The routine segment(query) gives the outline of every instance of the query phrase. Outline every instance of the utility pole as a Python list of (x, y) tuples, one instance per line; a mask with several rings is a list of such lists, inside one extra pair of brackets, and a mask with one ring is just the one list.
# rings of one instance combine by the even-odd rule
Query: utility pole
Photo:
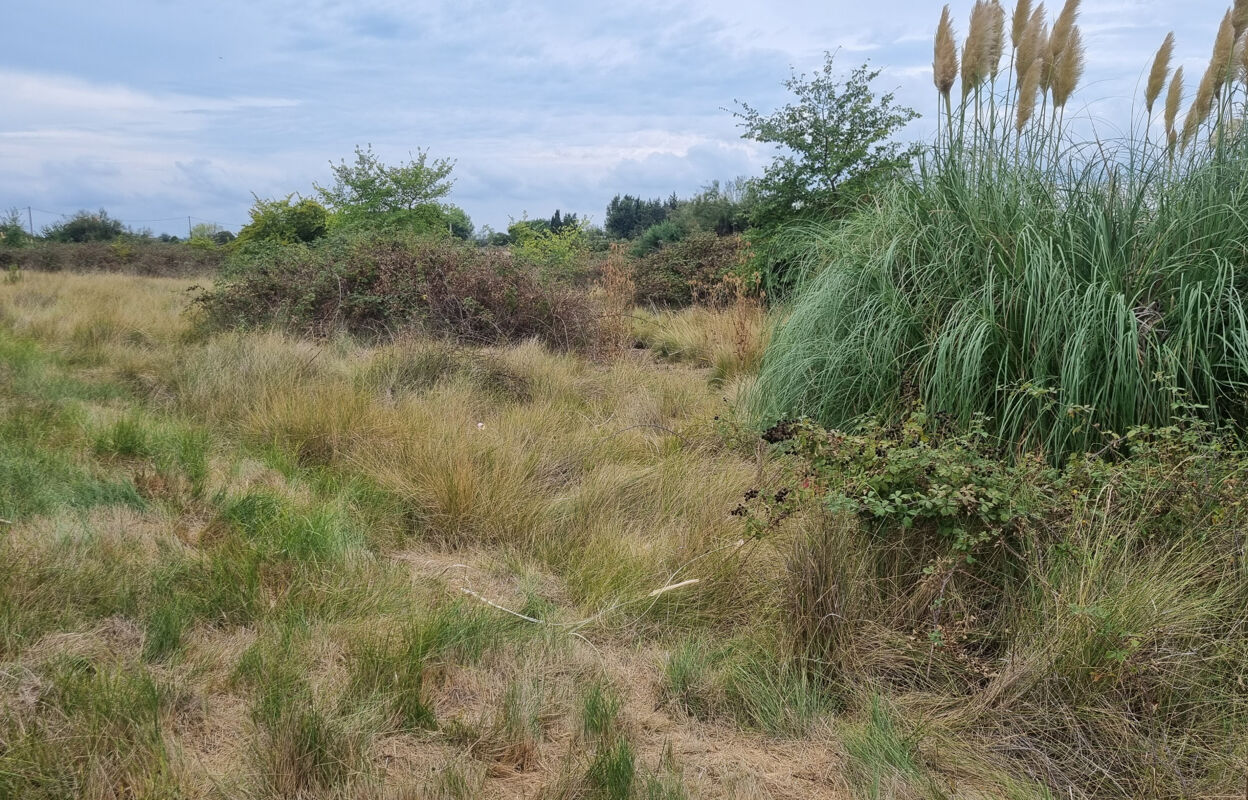
[(188, 242), (192, 237), (192, 224), (191, 219), (193, 219), (189, 216), (187, 217), (188, 229)]
[(28, 206), (28, 224), (29, 232), (32, 238), (34, 237), (33, 224), (33, 217), (32, 210), (30, 206)]

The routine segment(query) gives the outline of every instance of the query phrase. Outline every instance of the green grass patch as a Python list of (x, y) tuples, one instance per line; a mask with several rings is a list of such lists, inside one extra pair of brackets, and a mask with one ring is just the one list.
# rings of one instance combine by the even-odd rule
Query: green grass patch
[(706, 720), (729, 719), (745, 727), (784, 737), (801, 737), (817, 722), (835, 709), (833, 698), (822, 685), (780, 655), (754, 641), (736, 638), (715, 645), (699, 639), (687, 639), (672, 651), (664, 667), (661, 691), (666, 700), (693, 716)]
[(149, 673), (140, 669), (105, 666), (85, 659), (65, 657), (52, 662), (30, 676), (37, 688), (37, 698), (28, 708), (6, 709), (0, 716), (0, 797), (25, 798), (128, 797), (155, 800), (178, 795), (171, 754), (165, 745), (164, 726), (177, 698)]

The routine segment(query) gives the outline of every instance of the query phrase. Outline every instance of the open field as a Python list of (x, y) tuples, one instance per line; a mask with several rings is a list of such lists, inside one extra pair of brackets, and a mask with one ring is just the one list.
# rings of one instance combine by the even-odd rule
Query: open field
[(0, 405), (0, 517), (4, 518), (0, 624), (0, 797), (309, 796), (481, 797), (843, 797), (848, 792), (830, 702), (777, 658), (779, 543), (743, 544), (743, 522), (729, 513), (746, 489), (768, 479), (772, 465), (750, 445), (732, 446), (734, 381), (708, 388), (709, 369), (656, 363), (648, 351), (630, 351), (606, 365), (545, 352), (536, 345), (472, 350), (417, 339), (369, 349), (346, 340), (315, 342), (264, 333), (200, 336), (187, 312), (187, 281), (106, 275), (30, 274), (0, 287)]
[[(838, 85), (831, 69), (784, 84), (801, 101), (767, 116), (741, 103), (744, 137), (789, 148), (761, 178), (666, 200), (617, 195), (601, 231), (573, 214), (518, 222), (474, 239), (466, 212), (444, 202), (452, 162), (419, 157), (392, 169), (361, 148), (320, 199), (256, 200), (249, 222), (231, 244), (191, 239), (221, 267), (195, 285), (192, 261), (157, 270), (156, 241), (86, 211), (35, 239), (11, 219), (0, 232), (17, 252), (0, 287), (0, 798), (737, 798), (1098, 800), (1248, 798), (1248, 312), (1248, 104), (1248, 0), (1226, 10), (1190, 110), (1179, 119), (1185, 84), (1167, 35), (1148, 73), (1141, 118), (1120, 141), (1084, 140), (1065, 108), (1086, 67), (1077, 0), (1054, 16), (1024, 0), (1013, 10), (980, 0), (961, 46), (947, 5), (936, 30), (933, 71), (941, 123), (930, 147), (889, 141), (915, 114), (868, 90), (878, 73), (864, 65)], [(34, 272), (53, 243), (60, 267), (83, 247), (85, 272)], [(846, 137), (849, 163), (802, 149)], [(109, 245), (85, 235), (109, 223)]]
[[(0, 797), (341, 797), (874, 798), (1231, 797), (1243, 779), (1248, 695), (1243, 483), (1248, 461), (1234, 442), (1195, 427), (1133, 432), (1130, 458), (1086, 455), (1059, 471), (1037, 458), (1012, 463), (977, 454), (975, 440), (915, 427), (802, 440), (790, 451), (764, 443), (740, 417), (766, 322), (759, 311), (694, 309), (631, 315), (638, 343), (603, 357), (553, 353), (534, 343), (482, 349), (415, 337), (372, 346), (350, 338), (308, 339), (264, 330), (212, 332), (200, 325), (185, 280), (34, 272), (0, 285)], [(938, 508), (952, 490), (960, 497), (955, 530), (905, 509)], [(832, 514), (810, 502), (820, 497), (867, 504)]]

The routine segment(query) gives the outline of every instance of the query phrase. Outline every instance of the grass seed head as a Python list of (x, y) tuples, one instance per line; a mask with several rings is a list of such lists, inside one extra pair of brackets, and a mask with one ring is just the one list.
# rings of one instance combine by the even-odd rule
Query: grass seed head
[(935, 85), (939, 92), (947, 98), (957, 77), (958, 65), (955, 37), (950, 14), (949, 6), (945, 5), (937, 28), (934, 45), (933, 76)]
[(1184, 150), (1193, 142), (1200, 127), (1209, 116), (1212, 110), (1212, 103), (1215, 91), (1216, 74), (1213, 63), (1204, 73), (1196, 94), (1186, 116), (1181, 139), (1181, 146)]
[(1248, 85), (1248, 34), (1239, 40), (1236, 51), (1236, 67), (1238, 80)]
[[(1022, 46), (1031, 17), (1031, 0), (1019, 0), (1012, 15), (1011, 38), (1011, 43), (1015, 51)], [(1248, 0), (1243, 1), (1248, 5)]]
[(1038, 93), (1043, 65), (1039, 60), (1034, 60), (1021, 82), (1019, 90), (1015, 126), (1016, 132), (1020, 133), (1034, 114), (1037, 93)]
[(1214, 97), (1220, 85), (1220, 72), (1216, 64), (1211, 63), (1203, 76), (1191, 109), (1196, 112), (1196, 125), (1201, 124), (1207, 120), (1212, 111)]
[(1055, 107), (1064, 107), (1077, 85), (1083, 73), (1085, 62), (1085, 52), (1080, 29), (1076, 26), (1069, 33), (1066, 44), (1060, 54), (1054, 72), (1053, 95)]
[(1168, 33), (1156, 54), (1147, 82), (1145, 96), (1147, 109), (1150, 117), (1156, 101), (1163, 89), (1168, 76), (1175, 43), (1174, 32)]
[(1235, 37), (1238, 38), (1246, 31), (1248, 31), (1248, 0), (1235, 0), (1231, 13)]
[(1213, 94), (1217, 94), (1230, 75), (1233, 67), (1234, 50), (1236, 39), (1231, 11), (1228, 10), (1220, 24), (1210, 64)]
[(1049, 56), (1051, 61), (1056, 64), (1070, 41), (1075, 25), (1079, 11), (1080, 0), (1068, 0), (1054, 23), (1049, 41)]
[(1017, 79), (1020, 86), (1024, 82), (1026, 75), (1032, 64), (1036, 62), (1040, 56), (1042, 47), (1046, 44), (1044, 37), (1045, 10), (1042, 2), (1033, 12), (1028, 22), (1018, 49), (1015, 62)]
[(991, 33), (990, 4), (982, 0), (977, 0), (972, 9), (968, 34), (963, 46), (961, 72), (963, 98), (967, 96), (982, 83), (988, 72), (987, 56)]
[(1000, 64), (1005, 50), (1005, 11), (998, 1), (994, 0), (989, 6), (989, 36), (986, 48), (986, 60), (990, 77), (995, 79), (1000, 70)]
[(1183, 67), (1181, 66), (1176, 69), (1172, 78), (1167, 92), (1164, 111), (1165, 127), (1169, 139), (1173, 141), (1176, 134), (1175, 125), (1178, 111), (1182, 101), (1183, 93)]
[(1052, 85), (1054, 65), (1053, 50), (1052, 43), (1053, 39), (1049, 25), (1045, 24), (1040, 35), (1040, 46), (1037, 61), (1041, 67), (1039, 87), (1044, 92), (1048, 92)]

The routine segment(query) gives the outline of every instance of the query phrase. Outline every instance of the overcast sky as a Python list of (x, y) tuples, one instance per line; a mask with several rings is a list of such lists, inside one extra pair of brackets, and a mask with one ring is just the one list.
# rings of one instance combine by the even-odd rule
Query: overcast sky
[[(349, 157), (355, 144), (371, 143), (385, 162), (397, 162), (419, 147), (457, 161), (452, 199), (481, 224), (504, 229), (510, 217), (550, 215), (556, 208), (588, 215), (599, 224), (613, 194), (687, 195), (709, 181), (760, 173), (770, 153), (740, 138), (729, 109), (738, 98), (767, 111), (786, 100), (781, 84), (791, 70), (816, 70), (825, 50), (841, 50), (837, 62), (847, 70), (866, 59), (885, 70), (879, 83), (929, 117), (935, 101), (930, 81), (931, 38), (942, 4), (931, 0), (772, 0), (768, 3), (715, 0), (617, 3), (353, 0), (212, 0), (208, 2), (40, 0), (6, 6), (0, 58), (0, 209), (33, 206), (36, 229), (78, 209), (103, 207), (134, 227), (185, 232), (187, 215), (236, 229), (246, 221), (251, 198), (306, 193), (329, 176), (328, 160)], [(1081, 19), (1089, 52), (1087, 86), (1077, 96), (1106, 127), (1125, 124), (1143, 72), (1167, 30), (1177, 31), (1179, 59), (1193, 79), (1202, 71), (1227, 0), (1085, 0)], [(971, 0), (952, 3), (961, 34)], [(926, 118), (909, 133), (926, 138), (930, 123)]]

